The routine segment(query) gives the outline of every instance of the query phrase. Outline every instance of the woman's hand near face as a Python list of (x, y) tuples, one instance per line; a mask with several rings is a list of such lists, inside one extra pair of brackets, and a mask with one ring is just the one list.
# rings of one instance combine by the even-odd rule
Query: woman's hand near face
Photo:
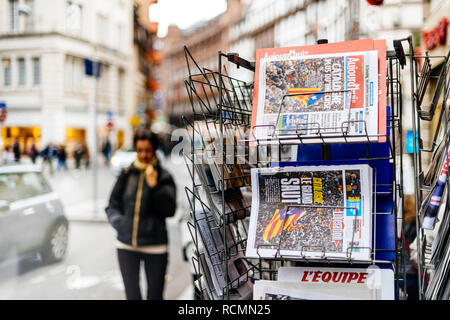
[(152, 188), (156, 186), (157, 182), (158, 172), (154, 168), (152, 165), (149, 165), (145, 171), (145, 176), (147, 184)]

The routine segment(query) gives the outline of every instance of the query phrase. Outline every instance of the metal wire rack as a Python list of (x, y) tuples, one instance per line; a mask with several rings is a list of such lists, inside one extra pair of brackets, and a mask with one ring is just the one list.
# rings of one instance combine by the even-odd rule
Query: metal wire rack
[[(246, 72), (255, 72), (255, 65), (241, 58), (236, 54), (218, 53), (218, 70), (212, 70), (200, 67), (185, 46), (185, 56), (189, 75), (185, 83), (192, 109), (193, 121), (184, 118), (189, 134), (190, 148), (183, 153), (192, 181), (192, 187), (185, 189), (191, 208), (191, 220), (189, 227), (196, 249), (192, 262), (200, 280), (197, 284), (204, 299), (246, 299), (252, 296), (249, 292), (255, 279), (276, 279), (278, 267), (289, 265), (314, 265), (339, 266), (356, 264), (362, 266), (376, 265), (394, 270), (397, 298), (401, 298), (400, 288), (405, 292), (405, 244), (403, 232), (397, 228), (403, 226), (403, 181), (402, 106), (402, 90), (400, 78), (401, 61), (396, 51), (387, 51), (387, 95), (388, 107), (386, 142), (381, 144), (375, 142), (381, 135), (368, 135), (365, 121), (344, 120), (338, 128), (322, 128), (317, 125), (312, 128), (296, 127), (287, 133), (271, 127), (273, 133), (269, 138), (255, 139), (255, 130), (259, 126), (251, 126), (253, 85), (230, 76), (227, 67), (244, 68)], [(347, 258), (331, 259), (324, 254), (318, 258), (311, 258), (306, 255), (292, 257), (280, 254), (280, 247), (273, 258), (260, 257), (256, 259), (245, 257), (250, 212), (251, 192), (250, 169), (265, 167), (281, 163), (283, 145), (299, 148), (299, 153), (306, 152), (306, 148), (317, 146), (321, 148), (321, 153), (313, 162), (350, 160), (367, 164), (374, 169), (373, 191), (373, 246), (361, 248), (356, 245), (349, 247)], [(353, 154), (350, 158), (332, 159), (330, 150), (342, 149), (352, 147)], [(354, 249), (370, 251), (370, 261), (358, 261), (351, 256)], [(357, 122), (362, 126), (364, 139), (348, 134), (347, 128)], [(230, 261), (244, 261), (237, 273)], [(376, 205), (388, 201), (388, 209)], [(323, 253), (325, 248), (312, 248)], [(225, 58), (228, 64), (222, 63)]]
[[(449, 118), (448, 104), (450, 93), (450, 52), (445, 56), (430, 56), (428, 52), (421, 56), (413, 54), (412, 36), (398, 40), (395, 44), (398, 51), (409, 58), (409, 64), (411, 84), (411, 93), (414, 169), (414, 180), (417, 239), (419, 299), (439, 299), (443, 298), (445, 287), (449, 291), (448, 278), (448, 261), (445, 265), (445, 260), (450, 256), (448, 236), (448, 221), (450, 197), (450, 193), (445, 191), (439, 195), (438, 208), (443, 209), (443, 216), (440, 228), (435, 226), (439, 219), (436, 211), (434, 216), (435, 224), (431, 227), (425, 227), (424, 220), (433, 204), (429, 204), (438, 183), (438, 179), (448, 162), (449, 138), (449, 128), (448, 124)], [(436, 126), (428, 149), (424, 145), (424, 138), (423, 133), (424, 125), (436, 120)], [(436, 229), (436, 240), (432, 241), (426, 234), (426, 229)], [(432, 154), (431, 160), (426, 169), (424, 169), (425, 162), (423, 157), (428, 153)], [(447, 272), (447, 281), (436, 281), (444, 272)], [(402, 42), (406, 42), (410, 54), (404, 54)], [(426, 91), (430, 92), (431, 101), (426, 103), (425, 98)], [(448, 189), (448, 174), (442, 183)], [(430, 251), (433, 258), (426, 258)], [(442, 251), (434, 249), (438, 246)], [(435, 86), (430, 85), (435, 80)]]

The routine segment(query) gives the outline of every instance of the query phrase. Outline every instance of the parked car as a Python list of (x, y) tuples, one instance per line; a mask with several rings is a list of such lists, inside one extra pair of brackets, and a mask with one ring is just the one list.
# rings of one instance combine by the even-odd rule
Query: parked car
[(57, 262), (63, 260), (66, 254), (68, 242), (68, 220), (65, 216), (63, 206), (57, 195), (46, 180), (38, 166), (30, 165), (12, 165), (8, 166), (0, 166), (0, 261), (12, 258), (19, 258), (39, 254), (45, 262)]
[(116, 176), (119, 176), (122, 170), (127, 167), (131, 165), (136, 158), (137, 156), (136, 152), (133, 150), (122, 150), (118, 149), (111, 158), (110, 162), (111, 164), (111, 169)]

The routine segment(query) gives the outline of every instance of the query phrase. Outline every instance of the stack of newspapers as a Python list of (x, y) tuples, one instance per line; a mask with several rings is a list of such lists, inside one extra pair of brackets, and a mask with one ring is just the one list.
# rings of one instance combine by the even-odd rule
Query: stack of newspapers
[[(244, 247), (242, 238), (246, 237), (246, 231), (242, 221), (250, 216), (250, 169), (248, 163), (237, 159), (237, 146), (236, 141), (240, 131), (235, 128), (228, 128), (225, 135), (227, 139), (219, 139), (210, 135), (209, 132), (202, 132), (202, 148), (196, 149), (193, 155), (193, 173), (200, 183), (193, 195), (200, 203), (200, 209), (193, 214), (193, 224), (196, 233), (192, 232), (194, 241), (197, 245), (197, 254), (196, 273), (200, 276), (196, 282), (197, 287), (205, 293), (204, 298), (215, 300), (220, 300), (226, 298), (243, 300), (251, 299), (253, 290), (251, 281), (252, 271), (244, 257)], [(195, 234), (199, 235), (198, 239)]]
[[(224, 184), (225, 187), (223, 193), (220, 189), (220, 176), (216, 179), (213, 172), (216, 170), (215, 163), (211, 160), (212, 163), (209, 162), (206, 156), (202, 156), (202, 161), (198, 161), (194, 164), (196, 172), (202, 184), (205, 198), (206, 198), (208, 206), (218, 225), (223, 221), (229, 223), (250, 216), (250, 204), (247, 198), (243, 196), (242, 190), (247, 186), (242, 183), (244, 175), (242, 174), (235, 179), (230, 179), (228, 185)], [(238, 164), (234, 168), (241, 168)]]
[(202, 270), (197, 270), (204, 276), (202, 280), (205, 285), (201, 288), (206, 288), (206, 292), (210, 300), (222, 300), (227, 289), (231, 299), (239, 299), (246, 300), (251, 298), (253, 287), (251, 281), (249, 280), (252, 273), (236, 240), (236, 236), (233, 224), (225, 225), (227, 244), (226, 248), (224, 245), (224, 237), (223, 228), (219, 227), (209, 211), (203, 210), (196, 210), (195, 217), (196, 228), (200, 236), (202, 245), (199, 245), (199, 252), (198, 254), (199, 264)]
[(426, 299), (439, 300), (450, 300), (450, 221), (448, 195), (448, 162), (450, 159), (450, 153), (448, 149), (448, 135), (446, 139), (442, 139), (433, 156), (426, 175), (425, 176), (425, 181), (430, 187), (430, 191), (423, 201), (420, 209), (420, 213), (422, 228), (425, 229), (425, 246), (424, 250), (425, 258), (425, 263), (430, 266), (430, 279), (427, 285), (425, 296)]

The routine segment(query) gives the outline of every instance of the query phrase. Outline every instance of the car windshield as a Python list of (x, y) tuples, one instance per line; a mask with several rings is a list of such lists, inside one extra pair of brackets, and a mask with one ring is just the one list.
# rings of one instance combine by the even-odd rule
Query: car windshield
[(5, 200), (9, 202), (12, 202), (37, 196), (50, 192), (50, 188), (43, 178), (42, 175), (36, 172), (25, 172), (23, 173), (4, 173), (0, 174), (0, 200)]

